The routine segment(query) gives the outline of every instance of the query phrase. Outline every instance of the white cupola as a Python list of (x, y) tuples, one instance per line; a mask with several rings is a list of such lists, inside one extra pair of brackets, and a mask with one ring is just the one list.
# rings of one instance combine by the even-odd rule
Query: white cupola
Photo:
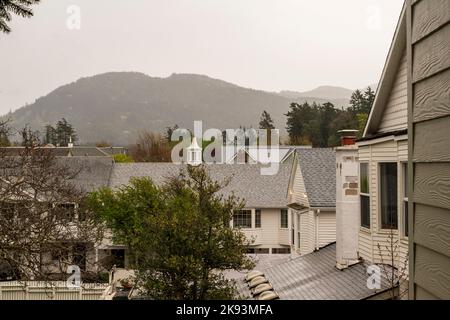
[(187, 164), (194, 166), (198, 166), (198, 165), (202, 164), (202, 148), (198, 145), (196, 137), (194, 136), (191, 144), (187, 149)]
[(69, 136), (69, 139), (68, 148), (73, 148), (74, 146), (72, 139), (72, 136)]

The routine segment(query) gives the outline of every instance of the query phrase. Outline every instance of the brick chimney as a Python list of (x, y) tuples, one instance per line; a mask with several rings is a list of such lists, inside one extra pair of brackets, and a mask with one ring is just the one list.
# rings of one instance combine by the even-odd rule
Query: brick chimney
[(359, 181), (358, 174), (358, 148), (354, 145), (345, 145), (336, 148), (336, 267), (339, 269), (344, 269), (358, 262), (358, 236), (360, 221), (359, 206), (358, 185)]
[(341, 134), (341, 146), (355, 145), (357, 137), (357, 134), (358, 130), (348, 129), (344, 129), (337, 132)]

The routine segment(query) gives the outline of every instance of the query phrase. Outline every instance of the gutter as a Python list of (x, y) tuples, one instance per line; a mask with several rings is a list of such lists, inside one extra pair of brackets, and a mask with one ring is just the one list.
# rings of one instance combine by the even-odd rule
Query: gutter
[[(398, 295), (399, 291), (399, 286), (398, 284), (392, 288), (388, 288), (375, 293), (361, 299), (362, 300), (382, 300), (380, 299), (372, 299), (374, 298), (381, 295), (385, 294), (390, 291), (393, 290), (396, 295)], [(389, 295), (389, 299), (390, 298), (393, 296)], [(385, 300), (389, 300), (387, 299), (382, 299)]]

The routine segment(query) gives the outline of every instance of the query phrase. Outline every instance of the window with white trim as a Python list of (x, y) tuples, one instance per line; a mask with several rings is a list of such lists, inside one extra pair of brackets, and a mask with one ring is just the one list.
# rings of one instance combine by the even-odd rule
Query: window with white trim
[(397, 187), (398, 183), (397, 178), (397, 163), (380, 163), (379, 166), (380, 171), (379, 175), (380, 179), (380, 202), (381, 224), (382, 229), (398, 229), (398, 193)]
[(360, 206), (361, 222), (361, 226), (370, 229), (370, 211), (369, 176), (369, 163), (361, 163), (360, 166)]
[(280, 227), (283, 228), (287, 229), (288, 227), (288, 210), (286, 209), (281, 209), (280, 216)]
[(256, 209), (255, 212), (255, 228), (261, 228), (261, 209)]
[(233, 226), (236, 228), (252, 228), (252, 217), (251, 210), (240, 210), (236, 212), (235, 212), (233, 216)]
[(408, 166), (407, 162), (402, 164), (403, 172), (403, 235), (407, 237), (408, 235)]

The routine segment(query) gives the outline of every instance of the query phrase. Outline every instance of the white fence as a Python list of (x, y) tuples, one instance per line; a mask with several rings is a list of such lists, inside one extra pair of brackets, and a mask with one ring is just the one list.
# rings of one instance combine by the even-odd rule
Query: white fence
[(49, 282), (27, 281), (10, 281), (6, 282), (0, 282), (0, 300), (99, 300), (102, 294), (109, 284), (82, 284), (81, 288), (71, 289), (66, 286), (66, 282), (61, 281)]

